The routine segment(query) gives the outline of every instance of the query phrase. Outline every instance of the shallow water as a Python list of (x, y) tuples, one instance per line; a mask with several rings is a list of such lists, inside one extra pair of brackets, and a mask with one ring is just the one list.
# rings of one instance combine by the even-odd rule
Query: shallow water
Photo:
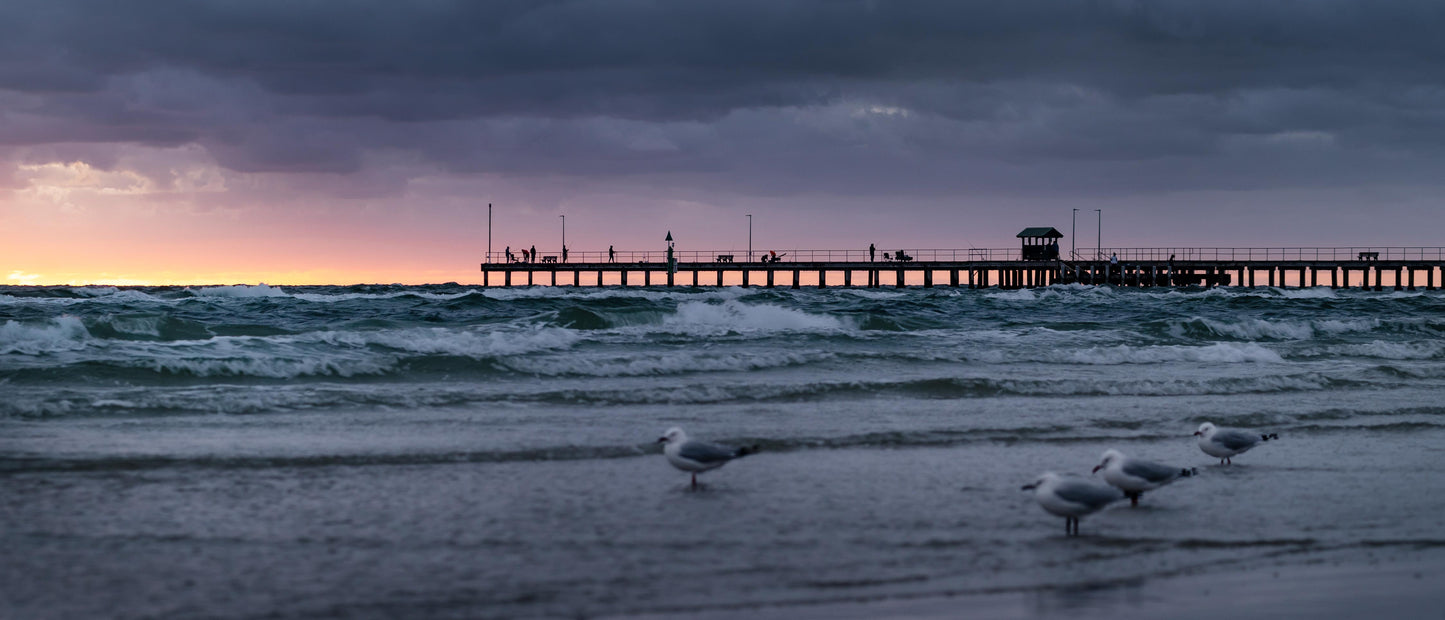
[[(1392, 552), (1441, 558), (1445, 436), (1445, 298), (1441, 294), (1276, 290), (1148, 291), (1058, 287), (1040, 291), (679, 289), (489, 290), (437, 287), (0, 288), (0, 513), (5, 615), (63, 617), (441, 616), (490, 617), (707, 612), (949, 595), (1134, 586), (1143, 580)], [(1086, 519), (1076, 540), (1018, 488), (1044, 469), (1086, 476), (1106, 448), (1199, 470), (1201, 474)], [(703, 439), (761, 445), (764, 452), (703, 475), (698, 493), (660, 457), (654, 438), (674, 424)], [(1224, 467), (1197, 450), (1190, 433), (1204, 420), (1282, 435)]]

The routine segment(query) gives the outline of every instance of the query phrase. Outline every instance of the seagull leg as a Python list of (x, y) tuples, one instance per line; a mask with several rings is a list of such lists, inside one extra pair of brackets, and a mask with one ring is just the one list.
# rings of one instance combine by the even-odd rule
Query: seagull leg
[(1130, 499), (1132, 507), (1137, 507), (1141, 494), (1142, 493), (1136, 492), (1130, 492), (1126, 494)]
[(696, 490), (698, 485), (697, 484), (696, 475), (697, 474), (693, 473), (691, 479), (691, 489)]

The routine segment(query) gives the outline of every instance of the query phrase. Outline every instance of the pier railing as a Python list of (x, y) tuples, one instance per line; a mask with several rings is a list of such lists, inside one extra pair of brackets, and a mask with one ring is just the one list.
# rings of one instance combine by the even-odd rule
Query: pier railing
[[(869, 250), (828, 250), (791, 248), (766, 251), (754, 250), (750, 257), (747, 250), (678, 250), (673, 253), (678, 261), (684, 263), (712, 263), (716, 262), (759, 263), (766, 257), (771, 258), (775, 252), (780, 262), (799, 263), (848, 262), (870, 262)], [(908, 261), (937, 262), (999, 261), (1020, 260), (1022, 251), (1017, 248), (925, 249), (901, 248)], [(568, 251), (566, 263), (661, 263), (667, 260), (666, 249), (659, 251), (618, 250), (611, 257), (607, 251)], [(877, 248), (872, 262), (886, 263), (898, 260), (895, 248)], [(529, 262), (542, 263), (563, 262), (560, 252), (539, 249), (537, 259)], [(513, 251), (513, 261), (509, 261), (504, 252), (492, 252), (489, 257), (491, 263), (521, 262), (521, 253)]]
[[(1166, 262), (1172, 257), (1177, 261), (1241, 262), (1264, 261), (1352, 261), (1361, 259), (1439, 261), (1445, 260), (1445, 248), (1405, 246), (1349, 246), (1345, 247), (1287, 247), (1265, 248), (1233, 247), (1078, 248), (1068, 260), (1085, 261), (1105, 261), (1116, 255), (1120, 261), (1139, 262)], [(898, 261), (898, 248), (878, 248), (872, 257), (867, 249), (831, 250), (790, 248), (767, 251), (753, 250), (750, 257), (746, 250), (677, 250), (673, 254), (680, 263), (760, 263), (775, 251), (780, 263), (888, 263)], [(531, 263), (610, 263), (633, 264), (666, 262), (668, 253), (664, 250), (618, 250), (611, 255), (606, 251), (570, 251), (564, 261), (559, 251), (538, 250), (539, 256)], [(907, 262), (993, 262), (1022, 260), (1021, 248), (918, 249), (902, 248)], [(492, 252), (485, 261), (492, 264), (521, 263), (521, 252), (513, 252), (512, 261), (502, 252)]]
[(1247, 248), (1226, 247), (1200, 248), (1081, 248), (1076, 251), (1076, 260), (1084, 261), (1107, 260), (1116, 255), (1120, 261), (1140, 262), (1146, 261), (1163, 262), (1173, 257), (1176, 261), (1238, 262), (1271, 261), (1329, 261), (1333, 262), (1363, 260), (1438, 261), (1445, 259), (1445, 248), (1405, 246), (1349, 246), (1345, 247), (1303, 247)]

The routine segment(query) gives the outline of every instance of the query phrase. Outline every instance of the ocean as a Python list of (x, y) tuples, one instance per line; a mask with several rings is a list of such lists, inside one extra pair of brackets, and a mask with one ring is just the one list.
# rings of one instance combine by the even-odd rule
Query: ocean
[[(11, 618), (533, 617), (802, 615), (825, 606), (1009, 597), (1023, 616), (1119, 614), (1148, 601), (1154, 583), (1248, 572), (1412, 561), (1434, 576), (1445, 563), (1445, 293), (1272, 288), (1130, 289), (1069, 285), (1039, 289), (483, 288), (450, 284), (415, 286), (0, 287), (0, 616)], [(1083, 519), (1078, 538), (1019, 489), (1045, 470), (1086, 477), (1109, 447), (1200, 473)], [(657, 437), (675, 425), (696, 439), (759, 447), (761, 452), (701, 475), (699, 491), (663, 458)], [(1223, 465), (1198, 450), (1192, 432), (1203, 422), (1281, 436)], [(1406, 591), (1440, 603), (1427, 579), (1414, 591)]]

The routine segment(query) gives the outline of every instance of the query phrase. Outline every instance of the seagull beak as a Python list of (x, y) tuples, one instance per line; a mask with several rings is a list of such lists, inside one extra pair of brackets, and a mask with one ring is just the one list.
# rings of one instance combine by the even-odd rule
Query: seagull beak
[(1101, 464), (1095, 467), (1094, 467), (1091, 473), (1096, 473), (1105, 466)]
[(661, 437), (655, 442), (658, 443), (666, 443), (667, 439), (666, 437)]
[(1199, 436), (1203, 433), (1199, 431), (1195, 431), (1197, 432), (1193, 433), (1194, 436)]
[(1023, 485), (1020, 490), (1033, 490), (1038, 486), (1035, 484), (1030, 483), (1032, 484)]

